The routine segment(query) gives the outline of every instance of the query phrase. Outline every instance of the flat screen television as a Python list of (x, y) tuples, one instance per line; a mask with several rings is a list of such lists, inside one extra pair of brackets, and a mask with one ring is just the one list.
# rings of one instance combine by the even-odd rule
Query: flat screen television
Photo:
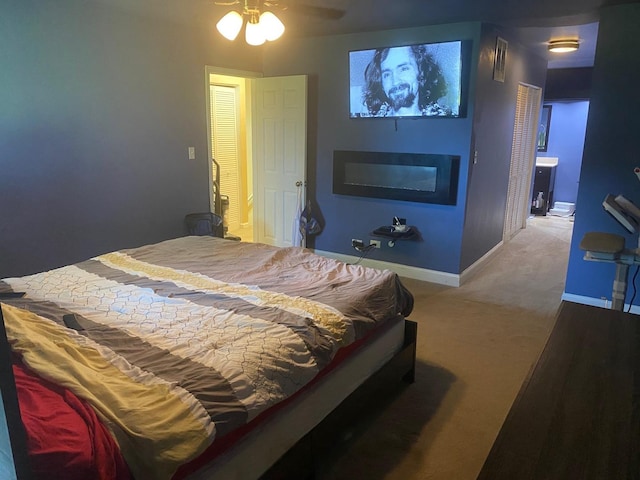
[(464, 117), (466, 113), (464, 78), (465, 79), (467, 41), (451, 41), (445, 42), (394, 46), (349, 52), (349, 86), (350, 118), (390, 117), (395, 118), (446, 117), (451, 118)]

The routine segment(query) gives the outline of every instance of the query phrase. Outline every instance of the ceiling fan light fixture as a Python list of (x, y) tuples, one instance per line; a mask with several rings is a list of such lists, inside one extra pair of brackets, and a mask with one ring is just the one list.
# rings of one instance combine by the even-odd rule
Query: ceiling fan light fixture
[(548, 51), (556, 53), (563, 53), (572, 52), (578, 50), (579, 46), (579, 41), (576, 39), (563, 39), (559, 40), (553, 40), (549, 42), (548, 47)]
[(248, 45), (257, 46), (264, 44), (266, 40), (265, 33), (257, 17), (252, 15), (250, 19), (247, 23), (245, 29), (245, 39)]
[(236, 11), (230, 11), (222, 17), (216, 25), (216, 27), (220, 34), (226, 38), (232, 41), (237, 37), (242, 27), (243, 23), (243, 18), (241, 14)]
[(269, 11), (264, 11), (260, 16), (259, 25), (262, 29), (266, 40), (268, 41), (272, 41), (276, 40), (281, 37), (285, 30), (285, 26), (282, 22), (276, 15)]

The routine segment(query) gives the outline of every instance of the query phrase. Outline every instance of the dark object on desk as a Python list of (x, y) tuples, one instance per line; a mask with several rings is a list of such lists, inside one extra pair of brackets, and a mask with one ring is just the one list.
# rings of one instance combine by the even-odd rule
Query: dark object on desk
[(617, 311), (563, 301), (557, 317), (557, 322), (539, 359), (522, 386), (477, 480), (571, 480), (638, 479), (640, 469), (640, 398), (638, 394), (638, 379), (640, 375), (640, 323), (637, 316)]

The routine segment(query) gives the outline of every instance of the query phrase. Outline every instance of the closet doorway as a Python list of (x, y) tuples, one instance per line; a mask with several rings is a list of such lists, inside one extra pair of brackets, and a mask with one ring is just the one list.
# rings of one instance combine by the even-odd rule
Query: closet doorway
[(208, 78), (208, 108), (210, 155), (218, 163), (210, 165), (211, 183), (219, 179), (221, 202), (220, 208), (216, 208), (212, 187), (210, 202), (212, 211), (223, 211), (224, 219), (227, 236), (238, 237), (245, 241), (253, 241), (253, 169), (250, 144), (250, 95), (251, 89), (247, 87), (251, 80), (243, 77), (209, 73)]

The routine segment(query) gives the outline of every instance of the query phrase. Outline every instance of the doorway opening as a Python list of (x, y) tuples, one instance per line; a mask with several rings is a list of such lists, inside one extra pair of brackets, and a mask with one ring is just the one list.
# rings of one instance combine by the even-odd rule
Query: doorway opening
[[(206, 72), (207, 119), (209, 135), (209, 151), (219, 164), (220, 192), (225, 200), (227, 233), (246, 241), (258, 242), (276, 246), (302, 246), (304, 240), (300, 234), (300, 214), (305, 201), (306, 165), (307, 75), (264, 77), (252, 72), (240, 72), (207, 67)], [(213, 184), (218, 172), (213, 161), (209, 163), (209, 183)], [(214, 188), (210, 188), (210, 199), (212, 211), (216, 212)]]
[[(209, 151), (215, 162), (211, 161), (209, 166), (210, 176), (210, 210), (219, 213), (224, 217), (225, 237), (239, 239), (250, 242), (254, 242), (253, 219), (254, 198), (253, 193), (253, 164), (251, 142), (251, 105), (252, 77), (232, 75), (207, 67), (207, 108)], [(219, 189), (220, 205), (216, 205), (215, 188)], [(217, 179), (220, 185), (214, 185)]]

